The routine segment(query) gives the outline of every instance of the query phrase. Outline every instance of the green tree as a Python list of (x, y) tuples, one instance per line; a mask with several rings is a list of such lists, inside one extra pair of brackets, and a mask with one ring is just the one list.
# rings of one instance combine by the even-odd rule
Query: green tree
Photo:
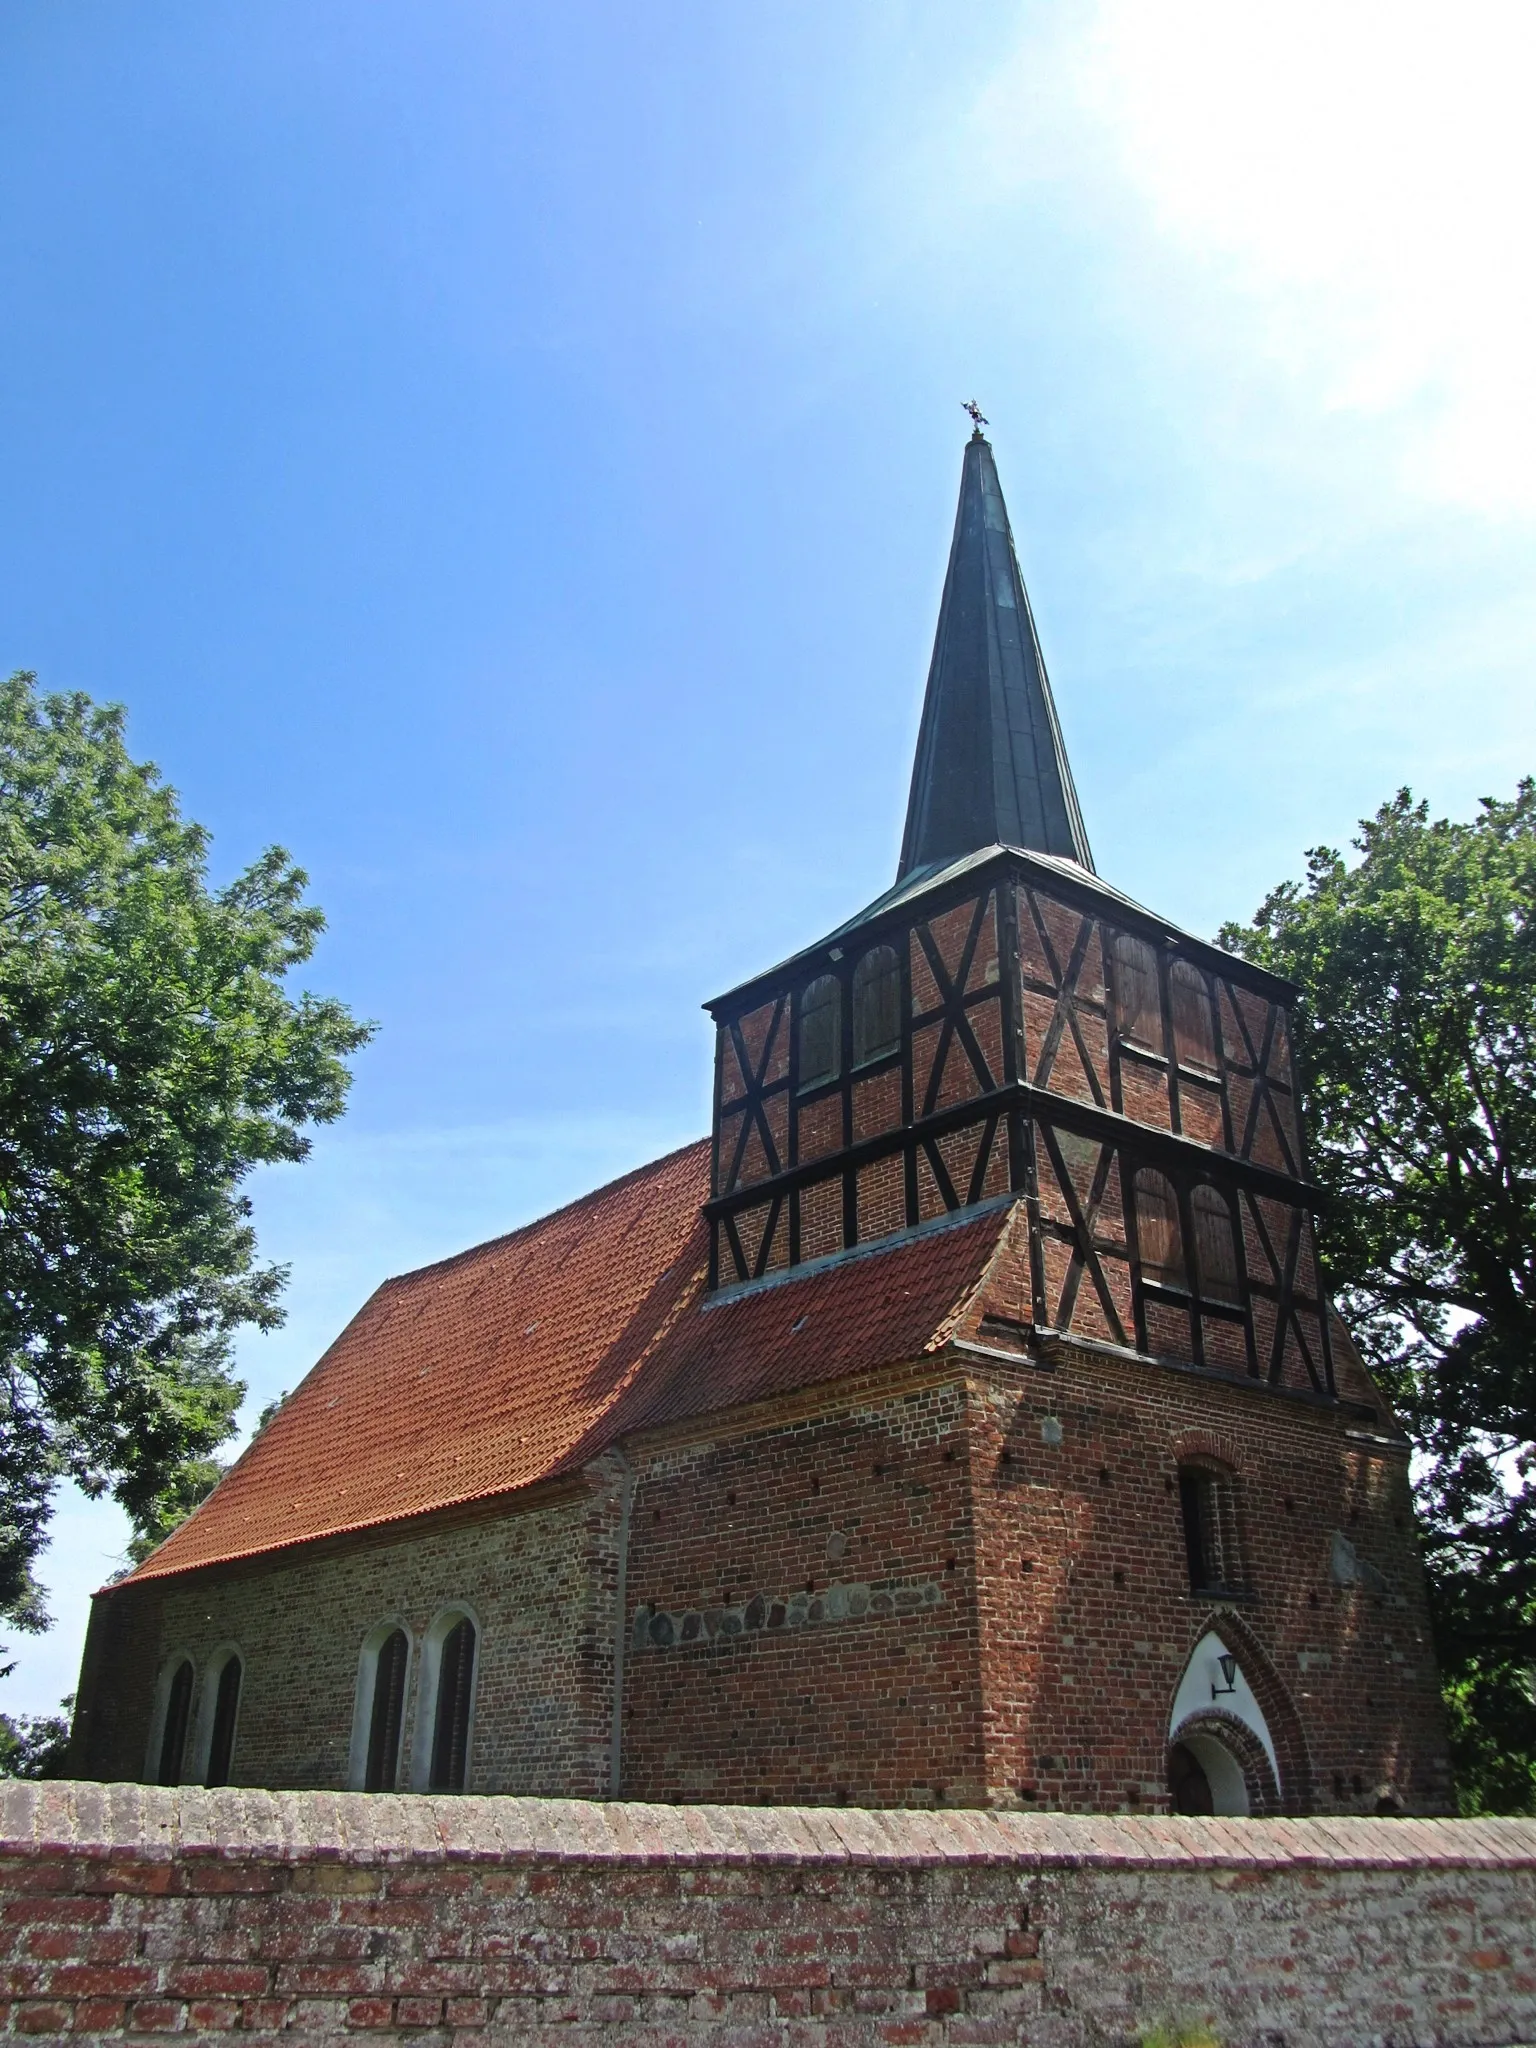
[(61, 1711), (58, 1715), (18, 1716), (0, 1715), (0, 1777), (43, 1779), (65, 1777), (75, 1696), (70, 1695), (60, 1702)]
[(1306, 880), (1273, 890), (1248, 926), (1227, 926), (1222, 942), (1299, 983), (1296, 1042), (1305, 1087), (1313, 1174), (1330, 1197), (1325, 1236), (1331, 1282), (1374, 1371), (1396, 1403), (1419, 1448), (1417, 1489), (1462, 1802), (1466, 1811), (1536, 1812), (1536, 783), (1525, 779), (1511, 802), (1485, 800), (1472, 823), (1433, 820), (1405, 789), (1361, 826), (1353, 864), (1329, 847), (1309, 852)]
[(348, 1059), (372, 1034), (336, 1000), (286, 993), (283, 980), (312, 955), (324, 918), (304, 897), (308, 877), (275, 847), (222, 889), (208, 886), (206, 832), (181, 817), (174, 791), (125, 750), (123, 710), (76, 695), (40, 695), (30, 674), (0, 684), (0, 1612), (21, 1628), (47, 1625), (31, 1575), (61, 1476), (122, 1503), (143, 1541), (163, 1536), (218, 1476), (210, 1456), (230, 1434), (244, 1389), (230, 1371), (232, 1332), (278, 1324), (285, 1270), (260, 1262), (242, 1184), (257, 1165), (304, 1158), (307, 1127), (340, 1116), (350, 1082)]

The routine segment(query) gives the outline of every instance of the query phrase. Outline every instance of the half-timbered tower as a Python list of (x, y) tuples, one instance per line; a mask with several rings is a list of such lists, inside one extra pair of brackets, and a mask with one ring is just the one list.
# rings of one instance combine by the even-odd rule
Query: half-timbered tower
[(989, 445), (978, 430), (966, 450), (960, 505), (926, 700), (898, 879), (893, 889), (824, 941), (710, 1005), (718, 1030), (711, 1272), (718, 1286), (751, 1281), (919, 1228), (980, 1204), (1025, 1201), (1029, 1218), (1028, 1285), (1013, 1320), (1035, 1342), (1070, 1334), (1330, 1398), (1335, 1389), (1287, 1027), (1288, 985), (1162, 920), (1096, 876)]
[(1401, 1433), (1326, 1299), (1291, 1051), (1288, 985), (1178, 929), (1097, 876), (989, 444), (978, 430), (968, 448), (895, 885), (833, 934), (708, 1005), (717, 1031), (712, 1135), (522, 1230), (381, 1286), (200, 1509), (125, 1581), (98, 1596), (82, 1675), (73, 1764), (84, 1775), (389, 1790), (1249, 1812), (1446, 1810), (1450, 1785)]

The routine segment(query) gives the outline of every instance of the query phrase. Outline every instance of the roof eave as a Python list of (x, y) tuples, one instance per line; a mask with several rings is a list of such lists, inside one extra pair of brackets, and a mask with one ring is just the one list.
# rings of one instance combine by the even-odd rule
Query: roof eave
[(846, 938), (856, 932), (871, 939), (907, 920), (913, 904), (972, 878), (990, 877), (994, 869), (1011, 868), (1050, 883), (1069, 901), (1112, 911), (1118, 924), (1147, 938), (1176, 945), (1208, 968), (1235, 977), (1285, 1003), (1293, 1002), (1298, 992), (1295, 983), (1178, 927), (1072, 860), (1023, 848), (999, 845), (962, 856), (931, 873), (908, 876), (853, 917), (816, 942), (701, 1005), (718, 1022), (737, 1015), (801, 976), (825, 969)]

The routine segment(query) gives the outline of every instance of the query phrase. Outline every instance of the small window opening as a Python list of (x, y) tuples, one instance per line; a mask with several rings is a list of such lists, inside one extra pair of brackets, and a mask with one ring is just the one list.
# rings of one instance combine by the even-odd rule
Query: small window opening
[(1118, 935), (1113, 950), (1116, 1023), (1121, 1039), (1153, 1052), (1162, 1052), (1163, 1038), (1156, 953), (1148, 943), (1127, 933)]
[(168, 1689), (157, 1773), (157, 1783), (163, 1786), (175, 1786), (181, 1782), (194, 1682), (193, 1665), (184, 1658), (178, 1666)]
[(1190, 1592), (1200, 1595), (1225, 1594), (1240, 1591), (1243, 1579), (1237, 1529), (1236, 1503), (1230, 1475), (1211, 1467), (1181, 1467), (1179, 1474), (1179, 1494)]
[(802, 995), (800, 1005), (799, 1086), (803, 1091), (837, 1078), (840, 1071), (840, 989), (836, 976), (824, 975), (811, 982)]
[(243, 1673), (239, 1655), (231, 1655), (219, 1671), (205, 1783), (210, 1788), (226, 1785), (230, 1779)]
[(462, 1792), (465, 1782), (476, 1643), (474, 1624), (465, 1616), (448, 1632), (441, 1647), (429, 1784), (429, 1790)]
[(1202, 1184), (1194, 1189), (1191, 1202), (1197, 1269), (1201, 1294), (1210, 1300), (1230, 1304), (1241, 1304), (1241, 1290), (1236, 1243), (1232, 1215), (1226, 1199), (1214, 1185)]
[(396, 1789), (409, 1645), (404, 1631), (397, 1628), (390, 1633), (378, 1650), (375, 1666), (364, 1789), (370, 1792), (392, 1791)]
[(1216, 1067), (1213, 1011), (1208, 985), (1202, 973), (1191, 963), (1179, 959), (1170, 970), (1170, 1001), (1177, 1058), (1182, 1063), (1208, 1068)]
[(895, 1053), (900, 1047), (900, 964), (894, 948), (880, 945), (865, 954), (855, 969), (852, 987), (853, 1019), (853, 1064), (866, 1064)]
[(1136, 1172), (1134, 1184), (1140, 1266), (1143, 1278), (1153, 1283), (1183, 1288), (1188, 1284), (1177, 1201), (1173, 1187), (1164, 1175), (1149, 1168)]

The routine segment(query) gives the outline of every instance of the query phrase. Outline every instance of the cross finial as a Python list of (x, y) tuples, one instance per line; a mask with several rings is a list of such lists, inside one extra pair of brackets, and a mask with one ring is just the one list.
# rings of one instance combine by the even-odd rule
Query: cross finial
[(972, 418), (974, 438), (982, 438), (982, 428), (990, 423), (981, 411), (978, 403), (974, 398), (963, 403), (962, 409)]

